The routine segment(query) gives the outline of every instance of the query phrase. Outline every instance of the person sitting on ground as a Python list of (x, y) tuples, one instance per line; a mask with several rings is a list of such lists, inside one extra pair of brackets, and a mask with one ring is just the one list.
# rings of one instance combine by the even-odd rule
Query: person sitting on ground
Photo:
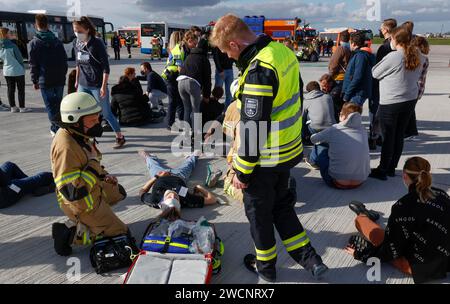
[(318, 82), (312, 81), (306, 87), (307, 94), (305, 95), (303, 113), (303, 126), (302, 133), (303, 141), (307, 143), (310, 139), (310, 136), (332, 126), (336, 123), (334, 111), (334, 107), (332, 97), (324, 93), (320, 90), (320, 86)]
[(142, 93), (142, 89), (139, 82), (136, 79), (135, 68), (125, 68), (125, 74), (120, 79), (118, 84), (112, 87), (111, 94), (112, 98), (111, 107), (113, 114), (118, 117), (121, 125), (137, 127), (150, 123), (152, 118), (150, 106), (149, 106), (147, 97)]
[(420, 157), (414, 157), (407, 160), (403, 169), (403, 181), (409, 192), (393, 205), (386, 229), (384, 230), (367, 216), (367, 211), (362, 204), (350, 204), (350, 208), (358, 215), (355, 222), (356, 227), (360, 234), (351, 238), (346, 250), (350, 254), (356, 259), (365, 262), (371, 257), (375, 257), (384, 262), (390, 262), (395, 267), (404, 273), (412, 276), (416, 284), (445, 278), (450, 270), (450, 236), (448, 232), (450, 228), (450, 198), (445, 191), (432, 187), (431, 167), (428, 161)]
[(203, 126), (209, 122), (214, 121), (223, 113), (225, 106), (224, 104), (218, 101), (224, 96), (224, 91), (222, 87), (215, 87), (212, 92), (209, 100), (202, 100), (201, 108)]
[(350, 43), (353, 54), (346, 70), (343, 86), (343, 102), (352, 102), (362, 107), (367, 99), (372, 97), (372, 68), (375, 63), (375, 56), (363, 49), (365, 47), (366, 39), (365, 35), (362, 33), (353, 33), (351, 36), (351, 43)]
[(310, 161), (318, 165), (323, 179), (328, 186), (340, 189), (353, 189), (362, 185), (367, 179), (370, 173), (370, 160), (367, 133), (362, 123), (362, 108), (352, 103), (345, 103), (340, 114), (340, 123), (333, 126), (321, 132), (312, 135), (311, 140), (314, 144), (328, 144), (329, 148), (325, 148), (321, 145), (321, 149), (318, 149), (316, 155), (310, 156)]
[(15, 163), (10, 162), (6, 162), (0, 166), (0, 209), (9, 207), (15, 204), (27, 194), (31, 194), (34, 196), (41, 196), (55, 191), (55, 184), (54, 184), (52, 173), (48, 172), (43, 172), (31, 177), (27, 176)]
[(136, 78), (141, 81), (147, 81), (147, 87), (145, 93), (148, 97), (151, 104), (152, 110), (161, 110), (163, 105), (162, 101), (167, 97), (167, 87), (165, 82), (163, 78), (157, 73), (153, 70), (151, 64), (148, 62), (142, 62), (140, 68), (141, 75)]
[[(179, 201), (182, 207), (193, 208), (201, 208), (208, 205), (212, 205), (217, 203), (217, 198), (210, 192), (199, 185), (195, 186), (191, 192), (188, 191), (187, 182), (196, 164), (199, 153), (197, 152), (187, 158), (185, 162), (179, 167), (174, 169), (170, 169), (162, 165), (156, 156), (150, 154), (144, 151), (139, 151), (139, 155), (145, 159), (151, 178), (142, 188), (139, 193), (142, 202), (151, 206), (159, 209), (162, 202), (169, 199), (173, 199)], [(169, 189), (169, 193), (165, 192)], [(147, 193), (151, 190), (151, 193)]]
[(341, 110), (343, 105), (342, 94), (342, 86), (338, 85), (334, 80), (331, 75), (327, 74), (323, 74), (319, 80), (322, 92), (331, 96), (333, 101), (334, 106), (335, 120), (336, 122), (339, 121), (339, 114)]

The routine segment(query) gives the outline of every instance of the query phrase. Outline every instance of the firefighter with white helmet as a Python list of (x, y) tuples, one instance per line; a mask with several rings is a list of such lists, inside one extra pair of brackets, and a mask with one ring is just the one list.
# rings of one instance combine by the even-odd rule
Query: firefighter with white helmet
[(100, 237), (111, 237), (128, 233), (128, 228), (112, 211), (111, 206), (126, 198), (126, 192), (118, 182), (117, 178), (108, 174), (101, 164), (101, 154), (97, 148), (95, 138), (102, 136), (101, 115), (102, 108), (90, 94), (78, 92), (68, 95), (61, 102), (61, 127), (54, 138), (51, 148), (51, 154), (52, 170), (56, 185), (56, 193), (60, 208), (70, 220), (65, 223), (54, 223), (52, 229), (52, 233), (56, 252), (60, 255), (66, 256), (71, 254), (72, 250), (71, 245), (76, 244), (88, 245), (94, 240)]

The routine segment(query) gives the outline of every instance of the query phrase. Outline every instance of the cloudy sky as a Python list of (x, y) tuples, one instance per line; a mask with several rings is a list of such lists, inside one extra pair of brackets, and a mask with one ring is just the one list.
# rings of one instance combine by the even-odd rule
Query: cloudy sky
[(380, 14), (375, 16), (381, 19), (392, 17), (396, 18), (401, 22), (412, 19), (416, 24), (416, 32), (420, 33), (431, 32), (440, 32), (443, 25), (445, 32), (450, 32), (450, 0), (334, 0), (323, 0), (317, 1), (303, 0), (147, 0), (35, 0), (0, 0), (1, 10), (25, 11), (33, 9), (44, 9), (62, 12), (66, 12), (69, 5), (76, 1), (81, 1), (81, 14), (87, 14), (103, 16), (106, 20), (114, 23), (116, 27), (136, 24), (147, 21), (167, 21), (203, 25), (227, 13), (234, 13), (240, 16), (251, 15), (264, 15), (269, 18), (287, 18), (298, 17), (305, 20), (319, 30), (329, 27), (344, 26), (378, 29), (378, 22), (368, 20), (368, 12), (376, 12), (370, 8), (375, 6), (376, 1), (380, 3)]

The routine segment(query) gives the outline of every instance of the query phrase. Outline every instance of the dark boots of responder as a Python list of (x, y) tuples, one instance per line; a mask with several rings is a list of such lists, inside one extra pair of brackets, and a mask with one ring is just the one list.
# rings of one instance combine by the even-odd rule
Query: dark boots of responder
[(57, 254), (63, 256), (67, 256), (71, 255), (72, 251), (71, 245), (72, 245), (76, 232), (76, 225), (70, 228), (64, 223), (54, 223), (52, 226), (52, 237), (54, 240), (54, 248)]
[[(268, 171), (263, 171), (254, 171), (252, 181), (244, 192), (244, 201), (246, 213), (251, 227), (251, 232), (256, 248), (256, 256), (253, 262), (250, 255), (246, 256), (244, 260), (244, 264), (248, 269), (256, 271), (265, 280), (272, 282), (276, 280), (276, 267), (277, 255), (276, 240), (274, 234), (274, 225), (277, 230), (287, 251), (294, 260), (313, 275), (314, 278), (319, 279), (328, 268), (324, 265), (320, 256), (316, 253), (297, 216), (293, 207), (293, 199), (292, 192), (287, 187), (290, 175), (289, 171), (272, 172)], [(252, 266), (253, 263), (256, 267)]]

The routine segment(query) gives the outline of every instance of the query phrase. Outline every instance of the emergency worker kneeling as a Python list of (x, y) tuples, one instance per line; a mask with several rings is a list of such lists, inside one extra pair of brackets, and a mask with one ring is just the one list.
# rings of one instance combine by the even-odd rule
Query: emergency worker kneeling
[(101, 137), (103, 131), (101, 125), (101, 107), (92, 96), (86, 93), (74, 93), (65, 97), (61, 104), (61, 128), (57, 133), (52, 144), (51, 151), (52, 172), (56, 185), (56, 193), (60, 208), (69, 219), (66, 223), (53, 223), (52, 232), (55, 250), (59, 255), (67, 256), (72, 253), (72, 245), (89, 245), (94, 241), (103, 237), (112, 237), (127, 234), (131, 238), (128, 228), (114, 213), (110, 207), (125, 199), (126, 191), (118, 182), (117, 178), (108, 174), (101, 164), (102, 155), (96, 146), (95, 137)]

